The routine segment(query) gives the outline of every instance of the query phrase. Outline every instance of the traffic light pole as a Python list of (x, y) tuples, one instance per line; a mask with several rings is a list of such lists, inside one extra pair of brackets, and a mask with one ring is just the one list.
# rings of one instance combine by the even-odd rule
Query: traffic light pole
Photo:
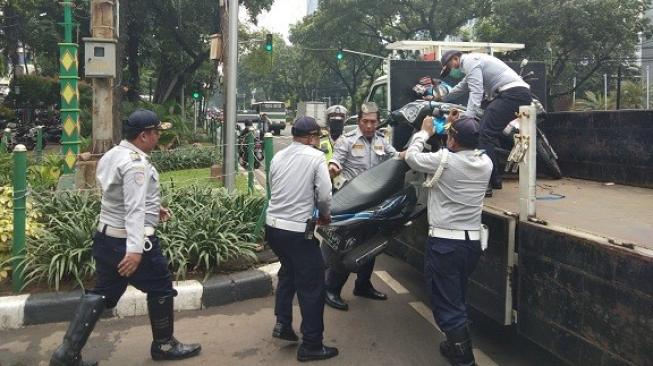
[(225, 154), (223, 159), (225, 167), (225, 186), (229, 192), (233, 192), (235, 188), (235, 160), (231, 158), (236, 154), (235, 146), (236, 106), (237, 65), (238, 19), (238, 0), (228, 0), (228, 33), (226, 86), (225, 137)]

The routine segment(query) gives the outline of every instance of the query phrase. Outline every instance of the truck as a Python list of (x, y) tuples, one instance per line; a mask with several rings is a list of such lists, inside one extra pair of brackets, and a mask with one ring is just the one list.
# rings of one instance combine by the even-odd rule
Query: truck
[(303, 102), (299, 102), (297, 108), (297, 118), (302, 116), (306, 116), (314, 118), (320, 126), (326, 126), (326, 113), (327, 105), (325, 102), (311, 101), (305, 101)]
[[(520, 216), (520, 186), (514, 177), (504, 177), (504, 188), (485, 200), (482, 220), (490, 229), (489, 244), (470, 279), (467, 291), (467, 301), (474, 314), (509, 328), (558, 357), (564, 365), (653, 365), (653, 281), (653, 145), (653, 110), (630, 110), (623, 111), (551, 112), (541, 127), (558, 155), (558, 161), (566, 177), (559, 180), (537, 179), (534, 213)], [(390, 50), (419, 49), (426, 60), (416, 61), (388, 60), (386, 69), (387, 73), (373, 82), (365, 101), (375, 101), (386, 112), (398, 109), (411, 100), (410, 90), (421, 76), (438, 76), (440, 71), (439, 56), (445, 49), (503, 51), (520, 49), (524, 45), (477, 44), (403, 41), (387, 45)], [(426, 215), (422, 215), (395, 237), (386, 251), (422, 271), (424, 262), (424, 244), (427, 238), (428, 224)], [(531, 84), (533, 92), (546, 102), (544, 77)], [(420, 188), (423, 174), (407, 174), (407, 179)], [(391, 142), (401, 134), (399, 130), (390, 132)], [(606, 127), (619, 124), (618, 132)], [(427, 197), (423, 190), (418, 196)]]

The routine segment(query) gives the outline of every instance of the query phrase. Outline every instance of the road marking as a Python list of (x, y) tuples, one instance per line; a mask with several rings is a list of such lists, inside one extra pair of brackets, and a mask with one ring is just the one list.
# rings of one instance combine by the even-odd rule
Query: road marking
[(388, 272), (384, 271), (374, 271), (375, 274), (383, 281), (395, 292), (398, 294), (408, 294), (409, 292), (406, 288), (393, 278)]
[(410, 302), (409, 305), (414, 308), (417, 312), (419, 314), (425, 319), (435, 328), (441, 333), (444, 334), (440, 328), (439, 328), (435, 322), (431, 309), (428, 307), (422, 302)]

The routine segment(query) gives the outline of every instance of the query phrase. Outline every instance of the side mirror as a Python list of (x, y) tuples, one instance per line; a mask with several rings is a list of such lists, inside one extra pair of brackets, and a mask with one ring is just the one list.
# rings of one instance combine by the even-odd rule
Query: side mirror
[(521, 62), (520, 64), (520, 68), (524, 68), (528, 63), (529, 62), (528, 59), (524, 58)]

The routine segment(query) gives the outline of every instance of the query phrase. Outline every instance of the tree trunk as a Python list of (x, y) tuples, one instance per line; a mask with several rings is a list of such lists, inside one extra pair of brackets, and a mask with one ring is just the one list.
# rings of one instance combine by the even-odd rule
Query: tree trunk
[(132, 102), (136, 102), (140, 100), (140, 73), (139, 56), (138, 54), (141, 37), (142, 27), (142, 21), (131, 21), (127, 26), (126, 32), (128, 37), (126, 45), (126, 55), (128, 64), (129, 78), (127, 83), (128, 89), (126, 97)]

